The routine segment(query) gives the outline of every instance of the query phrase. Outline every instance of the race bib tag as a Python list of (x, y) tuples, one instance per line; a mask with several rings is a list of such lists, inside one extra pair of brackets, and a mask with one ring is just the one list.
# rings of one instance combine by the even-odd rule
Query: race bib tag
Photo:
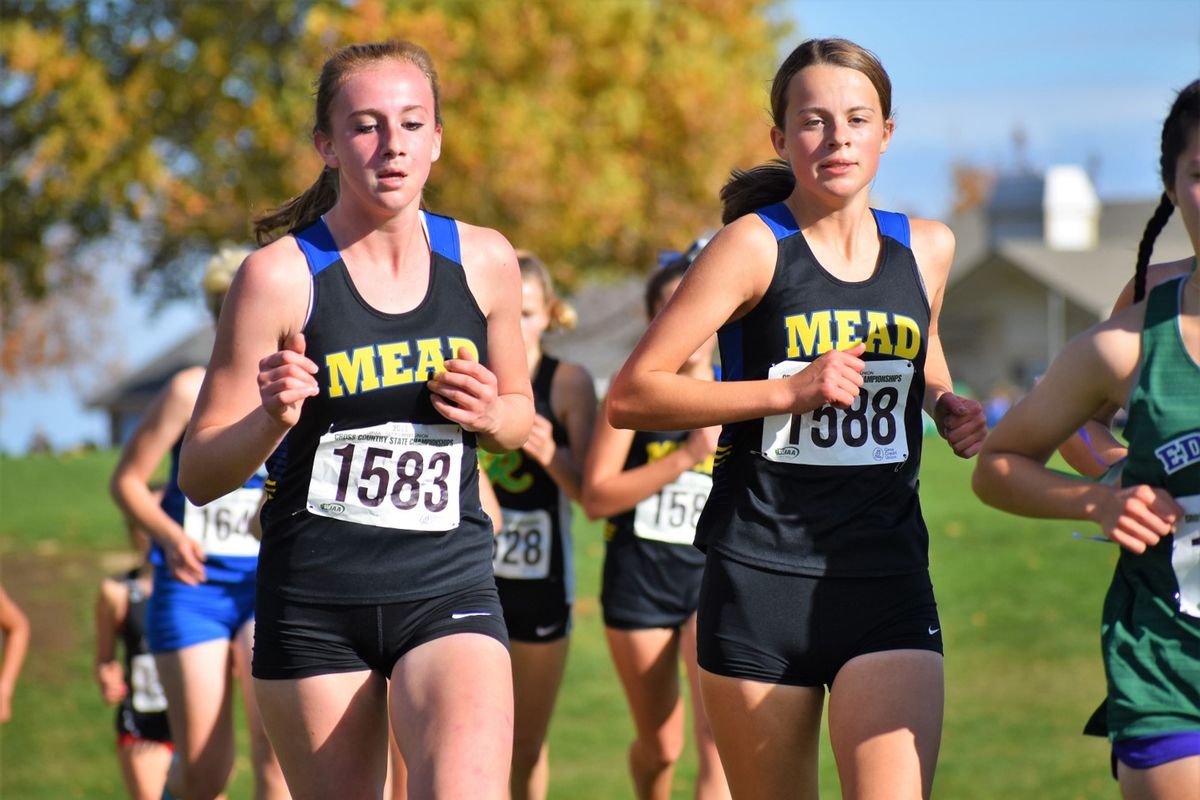
[(1173, 535), (1172, 552), (1172, 567), (1175, 573), (1179, 589), (1178, 601), (1181, 613), (1194, 617), (1200, 617), (1200, 494), (1175, 499), (1185, 510), (1184, 516), (1177, 526)]
[[(913, 362), (906, 360), (867, 361), (859, 394), (850, 410), (827, 405), (803, 414), (781, 414), (764, 418), (761, 451), (763, 457), (774, 462), (826, 466), (853, 466), (902, 462), (909, 457), (905, 425), (905, 411), (914, 369)], [(811, 362), (784, 361), (772, 366), (768, 378), (787, 378), (805, 369)]]
[(250, 522), (253, 515), (257, 513), (262, 496), (262, 490), (242, 487), (203, 506), (197, 506), (185, 500), (183, 526), (186, 535), (201, 545), (206, 555), (224, 557), (258, 556), (259, 542), (250, 531)]
[(153, 655), (148, 653), (136, 655), (131, 658), (131, 672), (130, 676), (131, 704), (134, 710), (140, 713), (152, 713), (165, 711), (167, 707), (167, 700), (160, 682)]
[(432, 425), (403, 422), (389, 422), (370, 427), (329, 432), (321, 437), (315, 454), (307, 501), (307, 511), (319, 516), (399, 530), (431, 532), (453, 530), (460, 524), (460, 484), (463, 449), (461, 427), (451, 424)]
[(712, 488), (712, 477), (706, 474), (687, 470), (657, 493), (639, 502), (635, 508), (634, 521), (634, 534), (640, 538), (674, 544), (690, 545), (694, 543), (697, 523)]
[(503, 527), (494, 538), (493, 562), (494, 574), (498, 577), (521, 580), (535, 580), (548, 578), (549, 574), (552, 548), (553, 544), (551, 514), (545, 509), (522, 511), (502, 509)]

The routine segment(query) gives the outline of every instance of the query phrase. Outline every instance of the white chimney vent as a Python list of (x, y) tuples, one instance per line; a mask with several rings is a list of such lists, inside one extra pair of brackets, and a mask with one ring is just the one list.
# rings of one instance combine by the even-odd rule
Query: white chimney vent
[(1045, 177), (1043, 200), (1045, 246), (1053, 250), (1076, 251), (1094, 249), (1097, 243), (1099, 219), (1101, 204), (1085, 169), (1074, 165), (1060, 165), (1049, 168)]

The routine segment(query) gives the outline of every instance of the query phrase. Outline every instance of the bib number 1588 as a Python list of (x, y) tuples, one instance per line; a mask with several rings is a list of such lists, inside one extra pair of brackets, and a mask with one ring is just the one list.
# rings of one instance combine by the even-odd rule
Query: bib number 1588
[[(864, 383), (854, 403), (846, 410), (828, 404), (804, 414), (785, 414), (768, 417), (763, 420), (762, 455), (769, 460), (784, 463), (849, 466), (901, 462), (908, 458), (905, 424), (906, 406), (914, 368), (911, 361), (903, 360), (869, 361), (862, 374)], [(808, 367), (808, 362), (782, 362), (773, 366), (769, 373), (769, 378), (786, 378)]]

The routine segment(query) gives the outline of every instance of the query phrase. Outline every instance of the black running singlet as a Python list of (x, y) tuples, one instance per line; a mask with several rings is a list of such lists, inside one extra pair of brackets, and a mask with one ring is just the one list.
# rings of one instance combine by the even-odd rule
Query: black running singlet
[[(481, 463), (491, 481), (502, 510), (503, 528), (497, 532), (493, 566), (498, 584), (505, 580), (566, 582), (565, 596), (569, 599), (572, 594), (572, 568), (570, 528), (570, 501), (542, 466), (519, 449), (511, 452), (481, 454)], [(535, 412), (551, 422), (553, 440), (560, 448), (568, 445), (568, 431), (554, 414), (550, 400), (552, 382), (560, 362), (543, 354), (532, 380)]]
[(921, 514), (917, 490), (922, 434), (925, 361), (930, 308), (910, 244), (908, 219), (901, 214), (873, 211), (883, 242), (877, 271), (868, 280), (850, 283), (832, 276), (818, 263), (785, 203), (779, 203), (756, 212), (778, 238), (778, 255), (773, 278), (761, 302), (744, 317), (718, 331), (724, 380), (781, 378), (797, 373), (826, 351), (866, 343), (864, 382), (858, 399), (848, 411), (827, 405), (801, 415), (786, 414), (725, 425), (718, 448), (712, 494), (698, 525), (697, 544), (746, 564), (795, 574), (841, 576), (871, 576), (913, 572), (926, 567), (928, 534)]
[(144, 623), (147, 599), (139, 581), (139, 569), (135, 568), (124, 574), (123, 580), (128, 596), (127, 612), (121, 632), (124, 671), (128, 692), (117, 707), (115, 724), (118, 733), (155, 741), (169, 742), (171, 738), (166, 712), (167, 700), (160, 682), (154, 658), (146, 644)]
[(290, 600), (336, 604), (393, 603), (444, 595), (491, 578), (492, 525), (479, 504), (476, 437), (434, 410), (426, 382), (464, 347), (486, 365), (487, 323), (469, 288), (461, 262), (456, 222), (423, 212), (432, 252), (428, 286), (423, 300), (411, 311), (395, 314), (379, 312), (360, 297), (326, 224), (321, 220), (294, 234), (308, 261), (312, 277), (311, 313), (304, 327), (307, 357), (317, 363), (319, 395), (305, 399), (300, 419), (268, 463), (271, 475), (259, 564), (260, 585)]

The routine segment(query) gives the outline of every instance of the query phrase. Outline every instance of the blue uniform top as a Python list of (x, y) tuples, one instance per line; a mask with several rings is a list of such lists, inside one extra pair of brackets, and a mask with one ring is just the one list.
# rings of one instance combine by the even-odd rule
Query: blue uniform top
[[(203, 507), (196, 507), (189, 502), (178, 485), (179, 459), (183, 437), (172, 447), (169, 478), (160, 504), (164, 512), (183, 527), (190, 537), (197, 539), (205, 549), (206, 559), (204, 563), (207, 582), (231, 584), (254, 580), (258, 559), (258, 544), (248, 529), (250, 515), (257, 512), (265, 477), (265, 469), (261, 469), (246, 482), (242, 488)], [(156, 574), (161, 581), (175, 580), (166, 564), (161, 547), (152, 541), (149, 558), (156, 568)]]

